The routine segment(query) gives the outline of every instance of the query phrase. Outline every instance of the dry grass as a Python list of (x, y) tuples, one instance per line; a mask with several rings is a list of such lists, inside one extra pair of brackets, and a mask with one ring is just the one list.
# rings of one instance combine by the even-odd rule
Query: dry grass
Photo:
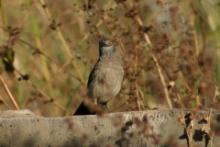
[[(114, 39), (123, 56), (124, 62), (124, 66), (126, 73), (122, 90), (119, 96), (110, 102), (111, 109), (115, 111), (121, 111), (140, 110), (158, 107), (181, 108), (219, 108), (219, 96), (218, 87), (220, 79), (219, 49), (220, 45), (220, 22), (219, 18), (220, 10), (220, 1), (200, 0), (202, 1), (187, 0), (183, 1), (173, 0), (76, 0), (73, 1), (69, 0), (58, 1), (50, 0), (21, 0), (17, 1), (13, 0), (8, 1), (4, 0), (0, 0), (0, 55), (1, 59), (0, 66), (1, 75), (6, 82), (11, 94), (15, 96), (16, 100), (20, 108), (26, 108), (30, 109), (36, 113), (47, 116), (52, 116), (69, 115), (75, 110), (85, 95), (87, 78), (90, 71), (97, 58), (98, 37), (101, 35)], [(9, 109), (13, 109), (13, 105), (10, 100), (8, 94), (4, 91), (4, 87), (0, 87), (1, 110)]]

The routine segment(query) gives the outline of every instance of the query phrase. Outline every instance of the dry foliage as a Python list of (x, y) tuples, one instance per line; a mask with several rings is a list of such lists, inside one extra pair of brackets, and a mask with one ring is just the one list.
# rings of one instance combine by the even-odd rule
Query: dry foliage
[[(0, 63), (1, 75), (5, 82), (0, 84), (6, 84), (9, 89), (12, 96), (17, 102), (20, 108), (29, 108), (36, 113), (47, 116), (55, 116), (72, 114), (85, 96), (86, 92), (86, 86), (88, 75), (98, 56), (98, 40), (99, 36), (105, 36), (114, 39), (123, 56), (125, 72), (126, 73), (120, 95), (111, 101), (109, 105), (112, 111), (120, 111), (143, 110), (158, 107), (181, 108), (219, 108), (218, 89), (219, 71), (218, 56), (219, 43), (220, 35), (219, 30), (220, 26), (219, 15), (219, 1), (205, 0), (198, 1), (190, 0), (181, 1), (177, 0), (78, 0), (71, 1), (69, 0), (58, 1), (50, 0), (30, 0), (8, 1), (0, 0), (0, 56), (2, 61)], [(8, 92), (1, 85), (0, 90), (1, 110), (10, 109), (14, 108), (9, 98)]]

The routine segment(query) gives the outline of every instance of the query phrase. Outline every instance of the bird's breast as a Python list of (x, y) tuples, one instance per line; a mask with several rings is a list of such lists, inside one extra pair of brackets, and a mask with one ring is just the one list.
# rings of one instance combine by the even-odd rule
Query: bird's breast
[(98, 67), (94, 73), (95, 75), (93, 80), (91, 83), (90, 87), (93, 87), (91, 88), (90, 89), (90, 94), (91, 92), (93, 98), (96, 98), (100, 100), (98, 101), (107, 101), (112, 98), (116, 96), (119, 92), (121, 88), (121, 84), (123, 79), (124, 73), (124, 71), (122, 65), (117, 63), (111, 62), (106, 62), (106, 63), (103, 61), (99, 63)]

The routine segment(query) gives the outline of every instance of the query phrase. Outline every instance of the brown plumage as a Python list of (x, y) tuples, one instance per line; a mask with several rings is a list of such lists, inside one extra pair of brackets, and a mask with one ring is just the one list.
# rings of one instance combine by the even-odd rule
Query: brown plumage
[[(119, 93), (124, 75), (123, 63), (119, 51), (116, 49), (114, 44), (109, 40), (105, 39), (101, 39), (99, 42), (99, 58), (97, 62), (93, 68), (89, 76), (89, 79), (87, 85), (88, 91), (88, 95), (97, 105), (102, 106), (106, 106), (107, 103)], [(82, 107), (78, 109), (82, 109)], [(75, 113), (78, 114), (80, 113)]]
[(104, 39), (105, 40), (100, 40), (99, 45), (99, 53), (100, 55), (98, 60), (90, 74), (87, 87), (88, 87), (88, 95), (98, 104), (105, 105), (107, 102), (118, 94), (121, 88), (121, 86), (124, 74), (123, 66), (122, 61), (120, 54), (116, 49), (112, 42), (108, 40)]

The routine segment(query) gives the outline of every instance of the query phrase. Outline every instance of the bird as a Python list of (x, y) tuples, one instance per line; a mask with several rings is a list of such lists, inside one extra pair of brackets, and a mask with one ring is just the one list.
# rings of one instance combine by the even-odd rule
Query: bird
[[(120, 53), (117, 49), (114, 43), (110, 39), (102, 38), (99, 41), (99, 57), (96, 63), (90, 73), (89, 76), (87, 84), (87, 94), (89, 98), (91, 98), (92, 102), (94, 103), (100, 107), (108, 111), (108, 109), (107, 105), (109, 101), (115, 97), (120, 91), (122, 84), (124, 76), (123, 61)], [(89, 114), (93, 114), (84, 103), (81, 103), (75, 114), (78, 115)]]

